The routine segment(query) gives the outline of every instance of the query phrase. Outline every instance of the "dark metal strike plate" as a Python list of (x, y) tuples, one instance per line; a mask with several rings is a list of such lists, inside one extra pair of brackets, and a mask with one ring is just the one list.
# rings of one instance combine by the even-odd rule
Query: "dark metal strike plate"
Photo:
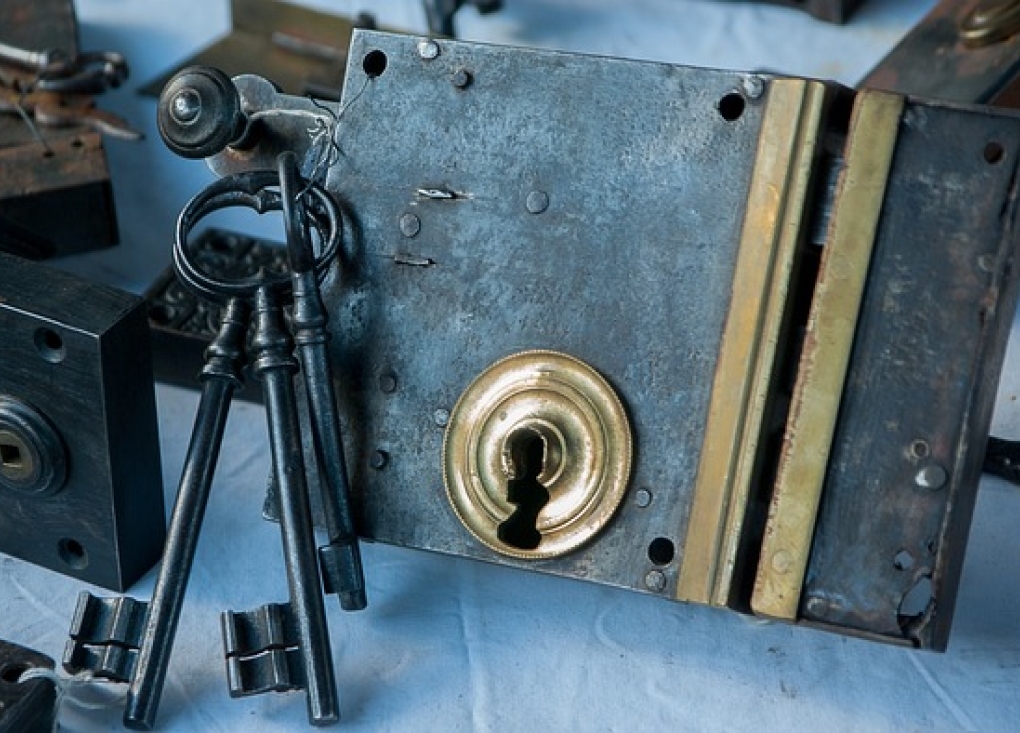
[(0, 551), (113, 590), (125, 590), (159, 559), (165, 534), (162, 481), (148, 330), (143, 302), (135, 296), (9, 255), (0, 254), (0, 412)]
[(860, 82), (859, 87), (886, 90), (955, 102), (988, 104), (999, 107), (1020, 108), (1020, 23), (1020, 6), (1009, 10), (1010, 3), (993, 0), (941, 0), (927, 16)]
[[(945, 648), (1006, 339), (1016, 303), (1016, 162), (1020, 157), (1020, 120), (983, 109), (948, 107), (882, 92), (860, 92), (812, 81), (360, 32), (353, 37), (337, 144), (344, 154), (325, 182), (345, 207), (349, 227), (338, 276), (324, 283), (360, 532), (369, 538), (659, 594), (924, 648)], [(313, 167), (322, 153), (280, 117), (249, 150), (226, 150), (208, 162), (220, 174), (269, 165), (285, 140)], [(245, 109), (286, 108), (316, 114), (304, 100), (274, 93), (251, 76), (235, 79)]]
[(57, 690), (53, 679), (38, 677), (22, 680), (22, 675), (33, 670), (53, 670), (55, 662), (47, 656), (16, 644), (0, 640), (0, 733), (50, 733), (56, 729), (57, 707)]
[[(116, 245), (118, 234), (110, 176), (101, 135), (81, 125), (59, 128), (44, 128), (43, 133), (51, 152), (47, 153), (21, 118), (14, 114), (0, 114), (0, 169), (5, 173), (0, 179), (0, 250), (35, 259), (71, 254)], [(72, 57), (79, 52), (78, 29), (72, 0), (5, 0), (0, 6), (0, 41), (23, 48), (60, 50)]]

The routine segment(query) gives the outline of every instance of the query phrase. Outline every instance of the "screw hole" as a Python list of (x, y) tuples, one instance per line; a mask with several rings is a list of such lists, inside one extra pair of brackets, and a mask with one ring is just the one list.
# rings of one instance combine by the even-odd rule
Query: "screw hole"
[(995, 164), (1001, 161), (1005, 155), (1005, 151), (1001, 144), (995, 141), (992, 141), (987, 143), (984, 149), (983, 154), (985, 161), (990, 164)]
[(667, 538), (661, 537), (655, 539), (649, 544), (648, 551), (649, 560), (654, 564), (660, 566), (669, 565), (673, 560), (675, 556), (675, 547), (673, 542)]
[(914, 458), (919, 459), (927, 458), (930, 454), (930, 447), (926, 441), (921, 439), (917, 439), (911, 445), (910, 450)]
[(721, 116), (727, 121), (731, 122), (735, 121), (741, 117), (744, 111), (746, 103), (743, 97), (739, 93), (732, 92), (722, 97), (718, 104), (718, 110)]
[(37, 350), (41, 357), (47, 361), (56, 364), (62, 362), (67, 354), (61, 336), (56, 332), (47, 328), (38, 328), (34, 335), (34, 342)]
[(17, 684), (23, 674), (30, 669), (29, 665), (21, 663), (12, 663), (4, 666), (0, 671), (0, 678), (4, 683)]
[(367, 53), (363, 60), (363, 69), (369, 78), (376, 78), (383, 74), (387, 66), (388, 59), (385, 53), (379, 50), (374, 50)]
[(81, 543), (74, 539), (70, 538), (62, 538), (58, 544), (58, 553), (62, 561), (70, 567), (77, 570), (81, 570), (88, 566), (88, 559), (86, 550)]

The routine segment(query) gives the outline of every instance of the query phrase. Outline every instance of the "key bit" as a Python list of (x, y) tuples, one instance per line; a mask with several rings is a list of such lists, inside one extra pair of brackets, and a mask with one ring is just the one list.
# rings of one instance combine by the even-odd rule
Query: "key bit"
[(329, 339), (328, 316), (320, 292), (305, 209), (300, 192), (301, 185), (296, 156), (288, 151), (279, 156), (281, 195), (292, 276), (294, 336), (305, 382), (316, 458), (324, 485), (322, 493), (324, 515), (330, 543), (319, 551), (326, 593), (338, 594), (343, 610), (362, 610), (367, 604), (364, 576), (358, 540), (354, 526), (347, 469), (344, 458), (334, 381), (327, 349)]
[(230, 696), (240, 697), (270, 692), (282, 692), (304, 689), (306, 685), (303, 657), (293, 613), (289, 604), (267, 604), (253, 611), (243, 612), (224, 611), (221, 615), (221, 620)]
[(132, 677), (142, 636), (148, 604), (128, 597), (118, 597), (100, 598), (83, 591), (79, 597), (63, 659), (63, 667), (70, 673), (91, 672), (94, 676), (117, 682), (128, 682)]
[(32, 90), (79, 94), (98, 94), (121, 85), (129, 77), (129, 68), (124, 55), (111, 51), (87, 52), (72, 56), (59, 49), (27, 49), (0, 42), (0, 64), (6, 64), (33, 73), (34, 77), (29, 86)]
[(69, 60), (68, 54), (56, 49), (27, 49), (0, 42), (0, 63), (9, 64), (37, 74), (43, 73), (57, 65), (65, 63)]

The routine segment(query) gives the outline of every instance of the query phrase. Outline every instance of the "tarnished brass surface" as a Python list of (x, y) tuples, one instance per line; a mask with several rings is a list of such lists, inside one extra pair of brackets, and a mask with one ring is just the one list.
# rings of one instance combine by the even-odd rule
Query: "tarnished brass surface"
[(777, 343), (789, 302), (790, 278), (799, 242), (804, 238), (806, 201), (820, 142), (826, 93), (823, 83), (800, 80), (774, 80), (771, 85), (749, 194), (731, 302), (713, 386), (711, 405), (701, 454), (677, 594), (680, 600), (727, 605), (750, 486), (755, 473), (766, 403), (775, 383)]
[(983, 0), (960, 22), (959, 37), (967, 47), (982, 47), (1000, 42), (1020, 32), (1020, 2), (1016, 0)]
[(865, 284), (904, 105), (903, 96), (882, 92), (867, 91), (860, 93), (851, 123), (846, 155), (846, 165), (837, 193), (837, 201), (816, 288), (766, 529), (752, 599), (752, 610), (761, 615), (792, 620), (796, 618), (826, 469)]
[[(497, 552), (516, 557), (536, 559), (560, 556), (577, 548), (595, 536), (611, 518), (626, 493), (632, 458), (632, 437), (626, 413), (611, 386), (590, 366), (572, 357), (552, 351), (525, 351), (500, 360), (483, 372), (464, 392), (450, 416), (443, 448), (444, 479), (449, 500), (460, 521), (480, 541)], [(539, 513), (535, 525), (542, 538), (535, 549), (523, 549), (504, 542), (498, 535), (499, 526), (508, 520), (517, 507), (508, 500), (508, 480), (515, 478), (514, 444), (528, 437), (542, 440), (544, 457), (537, 479), (549, 493), (549, 500)]]

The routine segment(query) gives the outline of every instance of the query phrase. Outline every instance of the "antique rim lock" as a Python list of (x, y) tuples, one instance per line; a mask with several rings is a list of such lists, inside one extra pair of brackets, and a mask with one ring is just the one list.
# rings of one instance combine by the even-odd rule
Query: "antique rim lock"
[(626, 413), (611, 386), (590, 366), (570, 356), (552, 351), (526, 351), (504, 358), (486, 369), (463, 393), (451, 415), (443, 446), (444, 477), (449, 501), (462, 524), (483, 544), (502, 554), (530, 560), (565, 555), (590, 540), (609, 522), (625, 495), (632, 462), (632, 436)]

